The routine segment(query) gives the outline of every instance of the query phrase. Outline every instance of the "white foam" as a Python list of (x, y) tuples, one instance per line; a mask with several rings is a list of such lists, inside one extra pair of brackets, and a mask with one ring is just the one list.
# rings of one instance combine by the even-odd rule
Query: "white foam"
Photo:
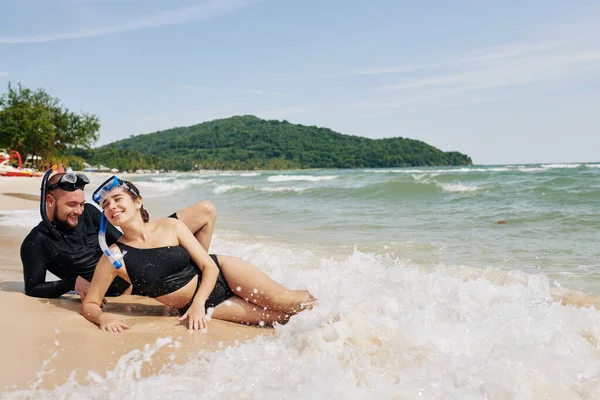
[(586, 167), (591, 168), (600, 168), (600, 164), (585, 164)]
[(156, 182), (163, 182), (170, 181), (174, 180), (178, 178), (177, 176), (167, 176), (163, 177), (155, 177), (151, 178), (151, 181)]
[(306, 190), (309, 188), (303, 188), (292, 186), (288, 186), (290, 187), (262, 187), (257, 190), (259, 190), (265, 192), (301, 192)]
[(0, 211), (0, 225), (9, 226), (13, 226), (33, 228), (35, 226), (41, 221), (40, 213), (38, 208), (33, 209), (23, 210), (18, 210)]
[(561, 306), (550, 297), (549, 281), (543, 276), (489, 269), (439, 266), (432, 270), (406, 266), (395, 257), (366, 254), (355, 250), (344, 259), (319, 258), (316, 254), (288, 246), (273, 246), (258, 242), (233, 242), (217, 237), (214, 242), (215, 252), (241, 255), (290, 287), (306, 287), (319, 298), (319, 305), (294, 317), (288, 325), (276, 327), (275, 336), (263, 337), (212, 353), (204, 351), (192, 356), (189, 362), (152, 377), (137, 378), (141, 363), (151, 361), (152, 353), (159, 344), (121, 359), (116, 369), (93, 375), (91, 384), (82, 388), (71, 381), (49, 392), (33, 390), (6, 395), (13, 398), (33, 396), (43, 398), (165, 398), (169, 397), (322, 399), (407, 398), (447, 399), (461, 398), (575, 398), (594, 398), (600, 391), (600, 358), (598, 354), (600, 339), (600, 311)]
[(247, 186), (239, 185), (218, 185), (213, 191), (214, 194), (222, 194), (228, 192), (232, 190), (237, 190), (249, 188)]
[(462, 168), (434, 169), (436, 170), (428, 169), (393, 169), (371, 170), (363, 170), (363, 172), (374, 173), (408, 173), (412, 174), (416, 173), (435, 174), (463, 173), (474, 172), (498, 171), (502, 171), (509, 170), (509, 167), (495, 168), (472, 168), (464, 167)]
[[(152, 195), (176, 192), (192, 187), (208, 184), (215, 181), (211, 179), (194, 178), (192, 179), (184, 179), (156, 181), (154, 179), (151, 181), (135, 181), (134, 184), (141, 189), (150, 189), (149, 194)], [(146, 198), (147, 193), (143, 191), (143, 194)]]
[(424, 179), (432, 178), (440, 175), (438, 174), (440, 173), (423, 173), (421, 174), (413, 174), (412, 176), (414, 180), (419, 181), (423, 180)]
[(241, 173), (240, 176), (243, 177), (251, 177), (260, 176), (261, 174), (257, 172), (251, 172), (247, 173)]
[(549, 169), (566, 169), (577, 168), (581, 166), (581, 164), (545, 164), (541, 165), (541, 167)]
[(363, 172), (370, 173), (422, 173), (427, 171), (416, 169), (380, 169), (376, 170), (363, 170)]
[(276, 176), (271, 176), (266, 179), (270, 182), (275, 182), (298, 181), (313, 181), (311, 182), (319, 181), (332, 180), (337, 178), (337, 175), (318, 176), (306, 175), (274, 175)]
[(549, 168), (539, 167), (517, 167), (517, 170), (521, 172), (532, 172), (547, 171), (548, 169)]
[(465, 185), (458, 183), (437, 183), (438, 186), (441, 187), (444, 192), (471, 192), (476, 191), (481, 189), (480, 187), (472, 185)]

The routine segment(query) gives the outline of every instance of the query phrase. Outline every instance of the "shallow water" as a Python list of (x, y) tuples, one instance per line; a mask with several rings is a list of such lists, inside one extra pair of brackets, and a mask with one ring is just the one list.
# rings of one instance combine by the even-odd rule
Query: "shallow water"
[[(291, 287), (308, 289), (319, 298), (319, 307), (294, 317), (288, 325), (277, 328), (275, 337), (262, 338), (214, 353), (200, 353), (172, 372), (138, 380), (129, 373), (139, 366), (140, 360), (124, 360), (119, 370), (93, 377), (88, 388), (69, 383), (42, 396), (101, 398), (191, 396), (230, 398), (429, 398), (440, 399), (491, 398), (595, 398), (600, 391), (600, 312), (595, 309), (559, 305), (549, 294), (560, 287), (600, 294), (599, 236), (600, 164), (543, 165), (392, 169), (388, 170), (344, 170), (249, 172), (207, 172), (191, 174), (130, 176), (143, 193), (146, 207), (154, 217), (163, 217), (197, 199), (208, 199), (218, 207), (218, 222), (211, 252), (241, 256), (260, 267), (275, 279)], [(0, 225), (33, 225), (38, 218), (32, 210), (0, 217)]]

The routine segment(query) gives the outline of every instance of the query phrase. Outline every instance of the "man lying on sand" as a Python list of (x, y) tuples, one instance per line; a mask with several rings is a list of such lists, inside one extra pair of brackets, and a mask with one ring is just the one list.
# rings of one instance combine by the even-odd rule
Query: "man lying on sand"
[[(43, 219), (26, 237), (21, 246), (21, 257), (23, 268), (25, 293), (30, 296), (44, 298), (56, 298), (74, 289), (84, 299), (87, 293), (96, 265), (103, 254), (98, 241), (98, 235), (101, 213), (94, 205), (85, 203), (84, 188), (90, 180), (82, 173), (58, 173), (48, 178), (49, 172), (42, 181), (40, 211)], [(208, 252), (216, 219), (216, 211), (214, 205), (207, 201), (200, 201), (168, 217), (180, 220), (193, 234), (202, 247)], [(111, 284), (107, 292), (107, 296), (117, 296), (131, 291), (130, 284), (118, 276)], [(109, 223), (106, 234), (106, 241), (111, 246), (122, 234)], [(46, 282), (46, 271), (50, 271), (61, 280)]]

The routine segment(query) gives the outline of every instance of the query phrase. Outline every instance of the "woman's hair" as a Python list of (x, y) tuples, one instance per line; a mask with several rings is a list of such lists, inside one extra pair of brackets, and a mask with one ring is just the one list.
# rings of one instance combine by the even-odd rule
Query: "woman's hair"
[[(140, 193), (140, 197), (139, 197), (130, 190), (127, 190), (127, 192), (134, 201), (137, 197), (141, 199), (141, 194), (139, 190), (134, 184), (129, 181), (127, 181), (123, 180), (123, 182), (131, 188), (132, 188), (134, 192)], [(145, 223), (149, 222), (149, 213), (145, 209), (142, 204), (140, 211), (144, 224)]]

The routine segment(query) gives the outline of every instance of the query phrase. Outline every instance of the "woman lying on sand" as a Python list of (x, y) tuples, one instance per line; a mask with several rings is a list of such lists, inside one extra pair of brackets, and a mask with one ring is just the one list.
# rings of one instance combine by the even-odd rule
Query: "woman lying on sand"
[[(210, 307), (214, 307), (212, 318), (244, 323), (259, 324), (285, 323), (293, 315), (313, 304), (315, 300), (311, 294), (303, 290), (289, 290), (274, 281), (254, 266), (238, 258), (220, 255), (209, 255), (183, 223), (173, 218), (169, 218), (148, 222), (149, 216), (142, 204), (142, 198), (138, 190), (132, 183), (113, 176), (94, 192), (94, 199), (102, 208), (105, 216), (110, 223), (121, 228), (123, 235), (98, 262), (88, 293), (83, 302), (81, 311), (85, 318), (99, 325), (102, 330), (113, 332), (121, 332), (129, 327), (112, 316), (102, 312), (101, 305), (107, 289), (115, 277), (119, 276), (132, 284), (133, 294), (143, 295), (154, 298), (161, 303), (178, 308), (182, 320), (188, 319), (189, 331), (207, 328), (206, 310)], [(116, 259), (115, 266), (110, 262)]]

